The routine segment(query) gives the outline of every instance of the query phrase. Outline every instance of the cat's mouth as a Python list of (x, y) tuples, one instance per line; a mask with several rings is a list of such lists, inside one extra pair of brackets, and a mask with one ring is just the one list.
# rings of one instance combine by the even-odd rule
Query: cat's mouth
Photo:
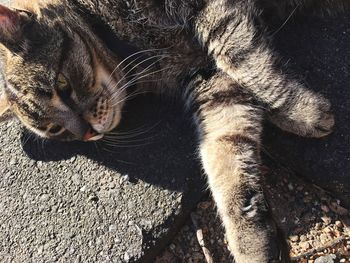
[(90, 128), (89, 128), (85, 135), (83, 137), (83, 141), (87, 141), (85, 142), (92, 141), (97, 141), (103, 138), (104, 136), (104, 134), (96, 132), (94, 129)]

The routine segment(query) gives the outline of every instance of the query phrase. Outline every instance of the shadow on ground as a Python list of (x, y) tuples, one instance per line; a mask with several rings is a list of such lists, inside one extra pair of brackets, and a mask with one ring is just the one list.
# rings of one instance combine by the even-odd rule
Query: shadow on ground
[[(45, 162), (66, 160), (78, 155), (82, 155), (122, 174), (128, 174), (131, 181), (139, 180), (174, 191), (180, 191), (189, 180), (198, 180), (190, 178), (195, 170), (199, 169), (199, 161), (195, 153), (197, 144), (193, 126), (188, 115), (183, 111), (182, 107), (173, 100), (148, 95), (130, 101), (124, 112), (122, 123), (115, 133), (108, 136), (105, 140), (93, 143), (77, 142), (64, 142), (44, 140), (32, 137), (27, 131), (23, 131), (21, 138), (23, 149), (31, 159)], [(177, 178), (176, 183), (166, 174), (170, 172)]]

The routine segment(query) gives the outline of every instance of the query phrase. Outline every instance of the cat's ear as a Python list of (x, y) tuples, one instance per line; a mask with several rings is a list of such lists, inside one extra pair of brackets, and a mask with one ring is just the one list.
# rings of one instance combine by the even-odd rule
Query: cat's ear
[(26, 11), (15, 9), (11, 9), (3, 5), (0, 5), (0, 41), (4, 44), (16, 44), (21, 39), (23, 32), (24, 26), (29, 23), (32, 19), (32, 15)]
[(4, 92), (0, 92), (0, 122), (6, 121), (13, 118), (14, 115), (13, 114), (10, 108), (10, 106), (6, 95)]

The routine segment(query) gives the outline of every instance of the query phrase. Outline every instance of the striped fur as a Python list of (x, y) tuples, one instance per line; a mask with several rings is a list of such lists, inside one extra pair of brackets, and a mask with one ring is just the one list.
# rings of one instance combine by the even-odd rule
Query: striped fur
[[(121, 117), (120, 113), (128, 96), (128, 86), (136, 86), (137, 92), (150, 91), (172, 95), (177, 92), (184, 94), (186, 106), (195, 110), (194, 119), (198, 131), (199, 151), (209, 184), (225, 227), (230, 248), (238, 263), (288, 262), (288, 257), (264, 200), (260, 172), (260, 151), (263, 116), (268, 116), (269, 120), (284, 130), (303, 136), (320, 137), (330, 133), (334, 124), (329, 102), (320, 95), (308, 90), (297, 80), (291, 77), (272, 48), (267, 37), (266, 25), (262, 15), (267, 14), (283, 18), (294, 10), (308, 11), (312, 8), (325, 15), (335, 8), (340, 11), (348, 10), (350, 5), (348, 0), (130, 0), (91, 0), (47, 0), (25, 1), (20, 0), (13, 11), (0, 5), (0, 17), (5, 23), (0, 24), (0, 53), (3, 65), (4, 85), (0, 99), (0, 115), (12, 112), (31, 130), (41, 136), (58, 139), (85, 139), (89, 127), (102, 134), (117, 126)], [(122, 44), (115, 54), (93, 28), (91, 21), (99, 21), (105, 23)], [(61, 75), (66, 76), (72, 90), (66, 97), (59, 88)], [(137, 49), (131, 54), (123, 54), (130, 44)], [(58, 131), (61, 126), (66, 132), (50, 134), (50, 130)], [(143, 63), (137, 54), (142, 54)]]
[(333, 117), (330, 113), (330, 106), (328, 101), (320, 96), (306, 89), (303, 84), (285, 74), (279, 60), (271, 49), (260, 27), (259, 15), (261, 12), (253, 0), (240, 1), (218, 0), (209, 3), (200, 13), (195, 24), (197, 33), (202, 45), (207, 47), (209, 52), (215, 59), (218, 68), (230, 75), (232, 79), (249, 90), (268, 107), (270, 113), (273, 113), (270, 119), (275, 124), (284, 130), (304, 136), (315, 137), (321, 137), (330, 133), (334, 123)]

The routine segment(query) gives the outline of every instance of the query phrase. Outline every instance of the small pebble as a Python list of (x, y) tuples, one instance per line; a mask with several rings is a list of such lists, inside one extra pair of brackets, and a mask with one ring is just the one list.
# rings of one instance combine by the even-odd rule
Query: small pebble
[(300, 237), (300, 241), (306, 241), (307, 239), (307, 237), (305, 235), (301, 235)]
[(345, 208), (341, 206), (336, 202), (332, 202), (329, 207), (330, 207), (331, 210), (335, 213), (339, 215), (340, 215), (344, 216), (348, 214), (348, 210)]
[(321, 205), (321, 210), (326, 213), (327, 213), (331, 210), (329, 210), (328, 206), (324, 205)]
[(331, 218), (327, 216), (322, 216), (321, 218), (323, 222), (327, 225), (331, 223)]
[(337, 238), (341, 236), (342, 234), (339, 230), (335, 230), (334, 233), (334, 234)]
[(204, 210), (208, 209), (211, 205), (211, 202), (201, 202), (198, 204), (198, 208), (204, 209)]
[(92, 194), (88, 197), (88, 201), (95, 202), (96, 202), (100, 199), (94, 194)]
[(124, 255), (124, 260), (128, 262), (130, 259), (130, 257), (128, 253), (126, 251)]
[(301, 241), (300, 246), (303, 250), (306, 250), (310, 248), (310, 244), (307, 242), (302, 242)]
[(322, 223), (316, 223), (315, 227), (318, 231), (319, 230), (322, 228)]
[(72, 179), (73, 183), (77, 185), (80, 184), (82, 177), (82, 175), (80, 174), (74, 174), (72, 177)]
[(316, 259), (314, 263), (332, 263), (336, 262), (334, 260), (336, 259), (336, 255), (332, 254), (324, 256), (322, 256)]
[(326, 244), (328, 241), (328, 236), (326, 234), (322, 233), (320, 236), (320, 240), (322, 244)]
[(338, 228), (342, 228), (343, 226), (342, 222), (338, 220), (338, 221), (335, 222), (335, 224)]
[(331, 231), (333, 230), (329, 227), (326, 227), (324, 230), (324, 232), (329, 233), (333, 232)]
[(294, 235), (289, 237), (292, 242), (296, 242), (299, 241), (299, 236), (298, 235)]

